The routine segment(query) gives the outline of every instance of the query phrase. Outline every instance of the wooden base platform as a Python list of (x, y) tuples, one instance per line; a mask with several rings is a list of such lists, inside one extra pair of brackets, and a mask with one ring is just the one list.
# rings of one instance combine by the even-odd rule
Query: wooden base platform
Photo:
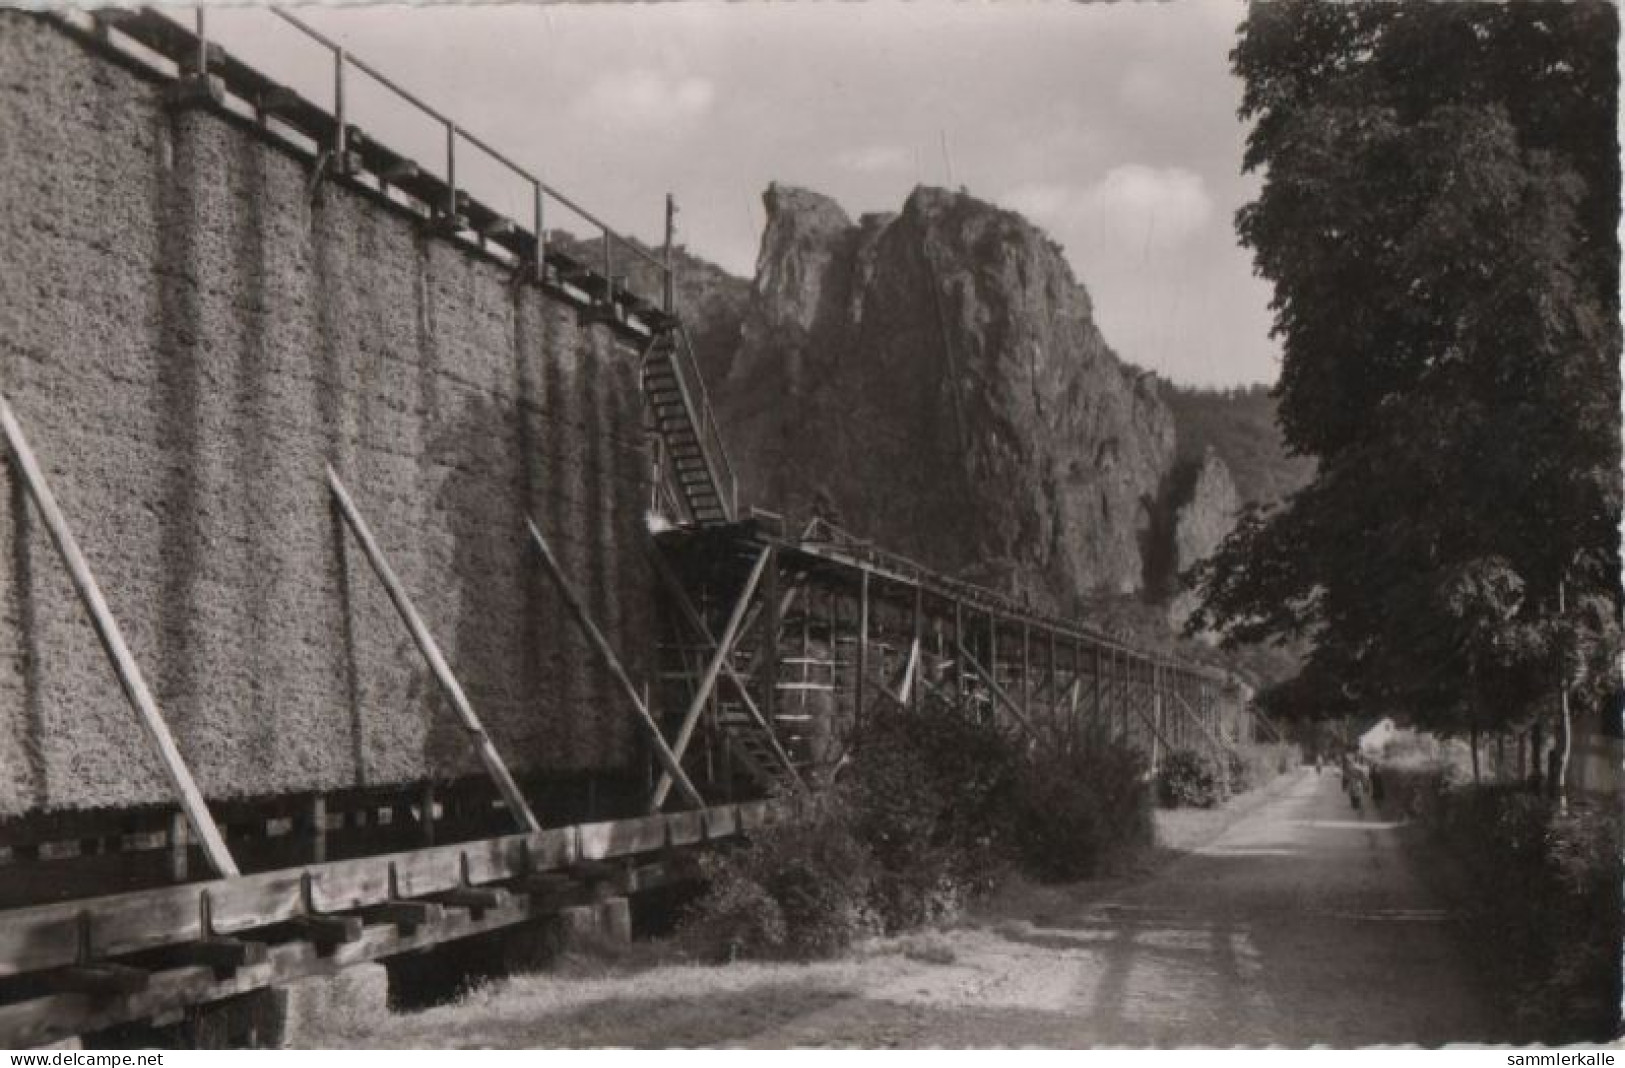
[(789, 801), (760, 801), (630, 819), (605, 821), (156, 889), (0, 912), (0, 1048), (39, 1045), (133, 1020), (162, 1019), (195, 1005), (547, 916), (565, 906), (604, 892), (631, 893), (669, 881), (697, 851), (766, 825), (798, 818), (799, 806)]

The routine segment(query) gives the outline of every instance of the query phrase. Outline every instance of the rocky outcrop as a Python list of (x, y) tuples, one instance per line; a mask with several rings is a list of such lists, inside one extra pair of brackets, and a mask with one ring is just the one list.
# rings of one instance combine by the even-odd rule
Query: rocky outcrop
[(1214, 454), (1208, 454), (1198, 468), (1188, 498), (1177, 507), (1173, 527), (1173, 561), (1176, 574), (1184, 572), (1214, 552), (1233, 527), (1241, 504), (1240, 497), (1228, 466)]
[(893, 549), (1057, 609), (1085, 591), (1135, 592), (1143, 587), (1147, 544), (1176, 450), (1173, 421), (1148, 375), (1118, 360), (1094, 324), (1089, 296), (1073, 276), (1058, 246), (1021, 217), (960, 193), (920, 187), (896, 215), (867, 216), (855, 223), (832, 200), (805, 190), (774, 186), (765, 195), (767, 218), (755, 280), (726, 376), (712, 385), (749, 500), (797, 515), (822, 495), (854, 529)]
[[(1168, 570), (1158, 581), (1168, 605), (1169, 622), (1176, 629), (1181, 629), (1198, 606), (1195, 592), (1185, 587), (1181, 577), (1216, 550), (1233, 527), (1242, 505), (1242, 499), (1228, 465), (1215, 453), (1209, 452), (1198, 462), (1182, 461), (1171, 480), (1174, 487), (1169, 516), (1170, 526)], [(1216, 636), (1206, 635), (1206, 640), (1216, 640)]]

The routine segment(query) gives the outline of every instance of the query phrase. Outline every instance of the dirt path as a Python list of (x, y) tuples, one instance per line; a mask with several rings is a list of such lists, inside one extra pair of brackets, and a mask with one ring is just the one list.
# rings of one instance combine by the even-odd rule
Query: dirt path
[(1115, 887), (1094, 884), (1009, 895), (997, 914), (953, 931), (881, 943), (853, 959), (817, 965), (662, 966), (626, 975), (521, 977), (444, 1008), (400, 1019), (356, 1040), (403, 1046), (667, 1046), (671, 1045), (1028, 1046), (1352, 1045), (1494, 1040), (1494, 1019), (1453, 943), (1442, 912), (1410, 869), (1395, 824), (1352, 812), (1331, 775), (1303, 774), (1244, 815), (1216, 838), (1139, 881)]

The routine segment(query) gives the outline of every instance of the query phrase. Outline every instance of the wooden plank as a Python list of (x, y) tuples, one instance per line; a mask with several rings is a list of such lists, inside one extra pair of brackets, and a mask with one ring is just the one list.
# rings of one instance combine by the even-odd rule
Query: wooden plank
[(542, 872), (563, 868), (573, 863), (579, 857), (579, 845), (578, 828), (572, 827), (546, 831), (528, 837), (526, 841), (531, 871)]
[[(762, 549), (734, 605), (723, 631), (681, 721), (679, 730), (671, 748), (674, 759), (680, 762), (687, 750), (700, 717), (724, 667), (732, 656), (741, 631), (741, 625), (754, 597), (763, 574), (771, 558), (771, 549)], [(660, 809), (669, 794), (673, 781), (670, 772), (662, 772), (650, 800), (649, 811), (654, 812)]]
[[(717, 840), (737, 836), (740, 829), (739, 813), (736, 806), (726, 805), (710, 807), (704, 811), (705, 837), (711, 840)], [(676, 836), (674, 832), (673, 839), (675, 845)]]
[(638, 722), (642, 726), (657, 759), (676, 784), (687, 801), (695, 807), (703, 807), (705, 802), (671, 751), (637, 689), (629, 679), (609, 644), (587, 613), (582, 603), (564, 575), (551, 549), (532, 518), (526, 516), (526, 522), (533, 544), (537, 547), (546, 569), (559, 589), (571, 614), (615, 679), (634, 710)]
[(113, 963), (99, 963), (72, 966), (44, 974), (42, 981), (54, 991), (86, 994), (94, 997), (106, 997), (137, 993), (145, 989), (149, 982), (149, 973), (144, 970)]
[(592, 861), (663, 849), (667, 843), (667, 826), (665, 817), (653, 816), (639, 819), (620, 820), (580, 825), (580, 860)]
[(453, 889), (463, 884), (463, 875), (460, 846), (444, 846), (398, 855), (394, 862), (396, 877), (396, 896), (407, 898), (419, 897), (440, 891)]
[(393, 901), (370, 908), (367, 913), (368, 922), (391, 924), (403, 933), (412, 934), (421, 928), (442, 921), (445, 914), (445, 906), (439, 903), (423, 901)]
[(446, 659), (395, 573), (336, 472), (331, 465), (327, 468), (327, 484), (351, 530), (398, 613), (446, 697), (462, 722), (503, 800), (523, 831), (540, 831), (542, 827), (491, 741)]
[(118, 1023), (154, 1017), (312, 975), (331, 975), (351, 965), (424, 948), (469, 935), (497, 930), (531, 917), (525, 904), (518, 902), (476, 920), (464, 910), (447, 913), (442, 920), (406, 935), (391, 924), (366, 925), (359, 940), (334, 947), (325, 957), (312, 943), (296, 941), (268, 947), (268, 960), (263, 964), (245, 967), (226, 979), (218, 979), (208, 967), (190, 966), (152, 973), (146, 990), (131, 995), (98, 998), (78, 993), (61, 993), (0, 1005), (0, 1048), (24, 1048), (103, 1029)]
[(738, 823), (741, 831), (753, 830), (764, 826), (768, 820), (768, 802), (760, 801), (740, 802), (736, 807), (738, 814)]
[(468, 883), (477, 885), (514, 878), (526, 871), (525, 836), (509, 836), (503, 838), (480, 840), (460, 844), (464, 874)]
[(157, 751), (160, 763), (171, 784), (213, 870), (221, 876), (235, 876), (239, 871), (175, 742), (83, 554), (4, 395), (0, 393), (0, 425), (21, 474), (25, 488), (41, 514), (49, 536), (65, 566), (75, 590), (91, 618), (92, 625), (111, 662), (124, 693)]
[(508, 891), (498, 888), (472, 887), (465, 886), (442, 892), (433, 896), (432, 900), (449, 908), (457, 908), (469, 911), (475, 919), (480, 919), (488, 912), (508, 906), (512, 903), (512, 896)]
[(666, 819), (669, 844), (674, 846), (692, 844), (704, 840), (706, 829), (706, 817), (713, 809), (706, 809), (667, 814)]
[[(528, 848), (530, 869), (540, 872), (568, 867), (583, 855), (595, 859), (665, 848), (667, 817), (650, 817), (551, 830), (528, 836), (514, 836), (306, 866), (224, 880), (13, 909), (0, 913), (0, 977), (71, 965), (85, 959), (108, 957), (245, 931), (287, 921), (304, 913), (308, 907), (320, 913), (358, 909), (456, 888), (466, 881), (476, 884), (503, 881), (524, 875)], [(762, 805), (745, 806), (760, 819)], [(585, 852), (578, 843), (578, 836), (592, 843)]]
[(206, 966), (219, 978), (225, 978), (241, 968), (262, 964), (268, 959), (267, 946), (261, 942), (247, 941), (226, 937), (212, 937), (176, 947), (175, 962)]
[(335, 916), (308, 914), (295, 917), (287, 921), (287, 925), (316, 946), (318, 952), (324, 954), (329, 953), (338, 946), (359, 941), (364, 934), (364, 923), (361, 917), (348, 915)]

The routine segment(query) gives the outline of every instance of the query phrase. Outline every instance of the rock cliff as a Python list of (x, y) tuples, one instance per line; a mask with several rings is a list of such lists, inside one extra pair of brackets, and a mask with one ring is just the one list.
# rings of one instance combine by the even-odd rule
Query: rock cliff
[(1021, 217), (957, 192), (917, 188), (899, 213), (851, 219), (836, 203), (816, 193), (775, 185), (765, 195), (767, 220), (755, 277), (727, 373), (711, 385), (750, 501), (800, 515), (822, 494), (854, 530), (924, 561), (1060, 609), (1081, 591), (1135, 592), (1146, 584), (1147, 541), (1159, 525), (1154, 514), (1175, 455), (1174, 423), (1148, 375), (1118, 360), (1094, 324), (1090, 300), (1056, 245)]

